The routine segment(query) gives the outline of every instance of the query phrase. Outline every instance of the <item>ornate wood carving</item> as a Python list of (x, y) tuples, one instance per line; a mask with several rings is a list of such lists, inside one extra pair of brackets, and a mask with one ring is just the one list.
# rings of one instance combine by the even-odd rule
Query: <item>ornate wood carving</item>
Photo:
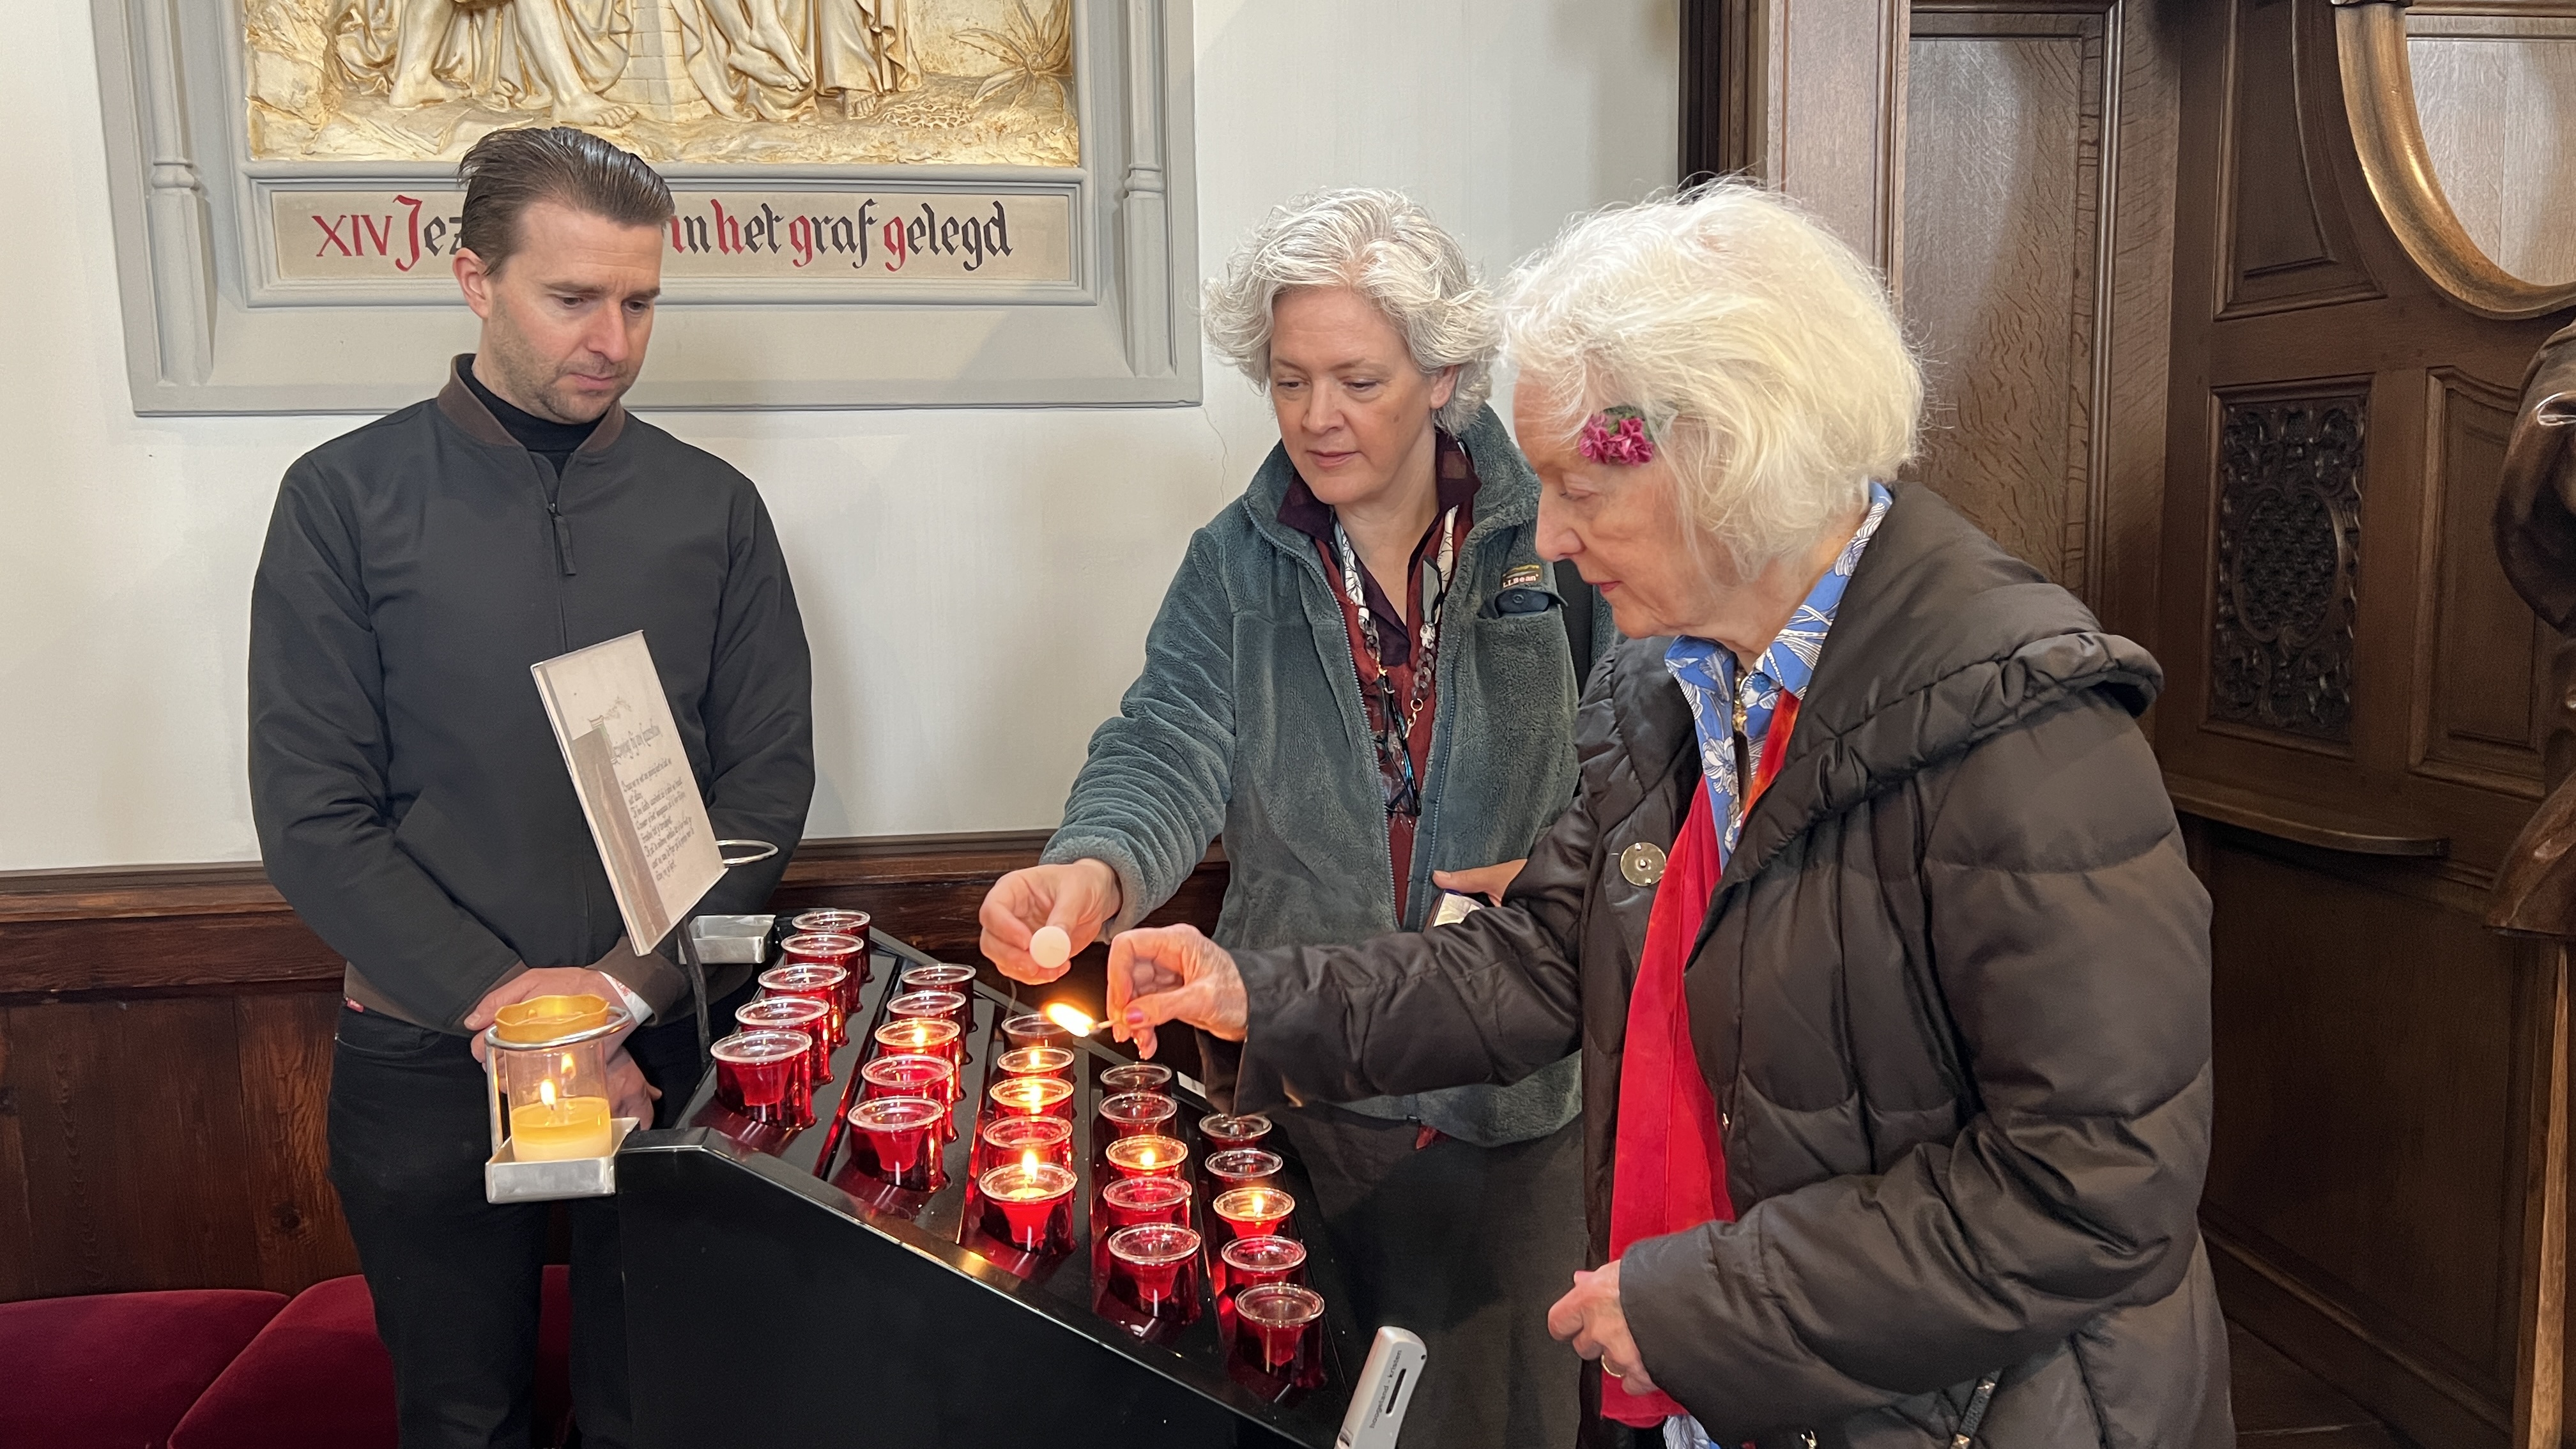
[(2210, 719), (2335, 744), (2349, 743), (2352, 712), (2352, 659), (2360, 541), (2360, 487), (2367, 393), (2341, 392), (2330, 395), (2249, 399), (2227, 403), (2221, 426), (2217, 547), (2209, 709)]

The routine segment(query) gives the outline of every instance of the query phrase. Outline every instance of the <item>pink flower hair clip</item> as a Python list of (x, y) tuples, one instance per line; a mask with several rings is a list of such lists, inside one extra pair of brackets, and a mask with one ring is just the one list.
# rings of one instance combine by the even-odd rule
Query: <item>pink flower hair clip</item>
[(1582, 456), (1589, 460), (1629, 466), (1642, 465), (1653, 460), (1655, 449), (1641, 410), (1632, 405), (1613, 405), (1593, 415), (1582, 424), (1579, 447)]

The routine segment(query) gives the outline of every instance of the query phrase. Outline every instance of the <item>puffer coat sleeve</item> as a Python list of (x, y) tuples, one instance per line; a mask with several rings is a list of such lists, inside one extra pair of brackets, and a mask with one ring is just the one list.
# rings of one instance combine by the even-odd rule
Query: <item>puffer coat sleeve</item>
[(1921, 920), (1897, 935), (1926, 943), (1937, 1002), (1925, 1003), (1925, 1021), (1949, 1026), (1971, 1116), (1954, 1138), (1919, 1143), (1876, 1174), (1830, 1176), (1755, 1203), (1738, 1219), (1632, 1245), (1622, 1260), (1622, 1302), (1650, 1373), (1716, 1431), (1828, 1422), (2015, 1365), (2060, 1343), (2107, 1309), (2164, 1299), (2191, 1268), (2210, 1119), (2207, 897), (2191, 874), (2153, 756), (2123, 707), (2089, 690), (1910, 779), (1911, 809), (1881, 812), (1917, 822), (1922, 833), (1916, 878), (1903, 879), (1882, 849), (1880, 897)]

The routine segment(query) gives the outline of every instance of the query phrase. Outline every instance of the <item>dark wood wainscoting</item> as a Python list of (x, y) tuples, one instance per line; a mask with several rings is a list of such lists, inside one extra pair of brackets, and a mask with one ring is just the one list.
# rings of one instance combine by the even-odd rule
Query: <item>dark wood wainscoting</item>
[[(287, 1293), (356, 1267), (327, 1170), (325, 1111), (341, 963), (277, 896), (256, 864), (0, 874), (0, 1301), (91, 1292), (208, 1286), (263, 1287)], [(834, 904), (871, 910), (880, 927), (949, 960), (977, 961), (975, 910), (995, 877), (1036, 860), (1044, 832), (806, 841), (772, 902), (782, 911)], [(1214, 851), (1154, 920), (1213, 925), (1226, 871)]]

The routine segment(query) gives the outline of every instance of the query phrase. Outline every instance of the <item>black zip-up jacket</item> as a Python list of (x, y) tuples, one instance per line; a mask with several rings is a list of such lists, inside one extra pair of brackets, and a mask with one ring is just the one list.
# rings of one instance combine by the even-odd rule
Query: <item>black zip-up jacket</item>
[[(716, 913), (758, 910), (800, 838), (813, 787), (808, 647), (776, 532), (752, 483), (732, 467), (613, 406), (565, 467), (549, 501), (549, 465), (520, 445), (464, 385), (459, 357), (441, 394), (315, 448), (286, 472), (253, 588), (249, 669), (249, 773), (255, 818), (269, 878), (302, 918), (349, 963), (348, 994), (363, 1005), (448, 1031), (517, 966), (591, 966), (610, 953), (622, 921), (530, 672), (532, 663), (641, 629), (645, 634), (718, 837), (775, 841), (780, 855), (727, 873), (698, 909)], [(685, 997), (685, 978), (659, 957), (621, 957), (606, 965), (660, 1013)]]
[[(1976, 1449), (2224, 1449), (2232, 1445), (2225, 1331), (2195, 1216), (2207, 1160), (2211, 1106), (2208, 898), (2190, 869), (2154, 757), (2134, 721), (2163, 683), (2158, 665), (1919, 486), (1905, 486), (1861, 559), (1824, 646), (1778, 774), (1745, 819), (1684, 974), (1694, 1055), (1721, 1111), (1727, 1181), (1739, 1217), (1633, 1243), (1622, 1257), (1620, 1299), (1646, 1369), (1722, 1443), (1944, 1449), (1963, 1431), (1978, 1379), (1999, 1372)], [(1593, 1260), (1605, 1258), (1629, 1001), (1657, 888), (1628, 881), (1619, 860), (1632, 844), (1671, 845), (1701, 780), (1696, 734), (1660, 638), (1621, 643), (1595, 672), (1579, 713), (1576, 802), (1535, 844), (1503, 903), (1455, 925), (1349, 945), (1239, 953), (1250, 1010), (1235, 1105), (1345, 1099), (1525, 1076), (1579, 1045), (1584, 1059), (1588, 1213)]]

